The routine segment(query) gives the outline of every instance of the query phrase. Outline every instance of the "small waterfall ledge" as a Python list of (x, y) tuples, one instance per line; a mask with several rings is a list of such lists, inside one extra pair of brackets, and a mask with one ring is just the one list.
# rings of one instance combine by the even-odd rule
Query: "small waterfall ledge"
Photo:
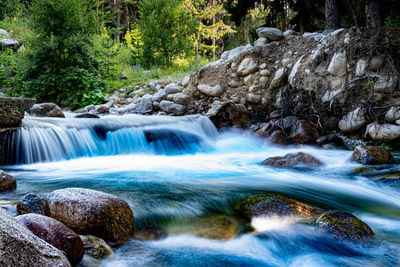
[(217, 135), (217, 131), (214, 125), (207, 117), (199, 115), (185, 116), (180, 117), (164, 116), (123, 115), (125, 116), (106, 116), (99, 119), (69, 118), (41, 118), (25, 117), (21, 127), (0, 133), (0, 164), (4, 165), (21, 164), (30, 164), (40, 162), (58, 161), (72, 158), (104, 156), (136, 153), (155, 154), (170, 154), (193, 153), (210, 147), (210, 140), (215, 139)]

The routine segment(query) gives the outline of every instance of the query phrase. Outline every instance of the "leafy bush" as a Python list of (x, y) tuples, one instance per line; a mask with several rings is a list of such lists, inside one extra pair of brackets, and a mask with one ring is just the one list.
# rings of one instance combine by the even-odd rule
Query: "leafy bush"
[(187, 56), (193, 53), (194, 34), (196, 29), (196, 21), (191, 15), (185, 5), (184, 1), (176, 0), (143, 0), (140, 4), (139, 9), (140, 17), (138, 23), (140, 32), (143, 39), (143, 53), (144, 63), (146, 66), (157, 65), (167, 65), (171, 63), (174, 58), (183, 54)]
[(86, 102), (91, 101), (101, 103), (105, 98), (98, 92), (104, 88), (100, 66), (94, 55), (93, 43), (91, 37), (95, 31), (95, 17), (93, 12), (87, 10), (80, 0), (35, 0), (30, 11), (30, 21), (37, 36), (32, 40), (28, 54), (28, 58), (23, 78), (24, 82), (23, 95), (37, 98), (40, 101), (52, 101), (64, 106), (69, 106), (73, 108), (84, 106)]

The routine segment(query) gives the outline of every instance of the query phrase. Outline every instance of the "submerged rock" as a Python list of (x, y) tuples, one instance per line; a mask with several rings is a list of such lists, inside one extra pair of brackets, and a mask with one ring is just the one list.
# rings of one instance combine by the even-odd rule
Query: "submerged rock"
[(39, 103), (41, 104), (36, 104), (31, 107), (27, 112), (29, 115), (36, 117), (54, 117), (65, 118), (64, 114), (59, 106), (53, 103)]
[(18, 202), (17, 206), (17, 210), (18, 214), (23, 214), (34, 213), (44, 215), (49, 212), (48, 211), (48, 205), (46, 199), (35, 194), (29, 193), (28, 193)]
[(134, 220), (132, 211), (127, 202), (113, 195), (98, 191), (81, 188), (67, 188), (54, 191), (48, 195), (47, 199), (49, 207), (49, 213), (47, 215), (58, 220), (79, 234), (90, 234), (101, 237), (107, 241), (121, 244), (127, 241), (133, 236), (134, 230)]
[(11, 191), (16, 189), (17, 185), (16, 183), (16, 179), (11, 175), (1, 170), (0, 171), (0, 193), (3, 192)]
[(250, 220), (254, 217), (265, 216), (296, 216), (301, 217), (306, 220), (315, 219), (315, 217), (319, 215), (324, 212), (323, 210), (313, 207), (303, 203), (291, 198), (278, 194), (270, 193), (266, 194), (252, 196), (240, 202), (236, 205), (236, 209), (246, 218)]
[(136, 229), (134, 237), (138, 239), (145, 240), (158, 240), (163, 238), (167, 236), (167, 233), (161, 228), (153, 226), (147, 226), (141, 229)]
[(31, 213), (29, 214), (21, 215), (16, 217), (16, 219), (31, 231), (35, 235), (57, 248), (64, 252), (66, 256), (70, 262), (73, 266), (80, 262), (83, 256), (84, 252), (83, 242), (80, 237), (62, 223), (52, 218), (43, 215)]
[(276, 156), (278, 157), (272, 157), (268, 158), (262, 162), (262, 165), (268, 166), (279, 167), (286, 167), (291, 168), (300, 167), (313, 167), (322, 166), (323, 164), (322, 162), (310, 155), (302, 152), (298, 152), (300, 153), (291, 153), (286, 155), (282, 157)]
[(237, 221), (233, 218), (229, 216), (223, 215), (207, 215), (202, 217), (198, 218), (194, 221), (194, 230), (193, 234), (203, 238), (214, 239), (231, 239), (236, 237), (240, 232), (240, 227)]
[(370, 178), (376, 182), (393, 187), (400, 189), (400, 173), (392, 173), (381, 176), (373, 177)]
[(36, 236), (9, 214), (4, 209), (0, 208), (0, 266), (42, 266), (67, 267), (71, 266), (68, 260), (62, 252), (40, 238)]
[(352, 160), (357, 162), (360, 163), (370, 165), (389, 164), (394, 163), (394, 159), (390, 152), (383, 148), (384, 147), (376, 146), (367, 146), (361, 145), (356, 147), (352, 154)]
[(338, 239), (357, 241), (368, 240), (373, 240), (374, 233), (370, 227), (364, 222), (359, 219), (355, 216), (349, 213), (337, 211), (338, 212), (328, 212), (324, 213), (313, 222), (313, 223), (317, 228), (321, 229), (331, 236)]
[(97, 259), (99, 258), (103, 258), (113, 253), (113, 251), (111, 247), (102, 239), (92, 235), (80, 235), (81, 240), (82, 240), (85, 252), (85, 254)]
[(97, 115), (92, 113), (85, 112), (87, 113), (84, 113), (76, 115), (75, 114), (75, 118), (97, 118), (95, 119), (101, 118)]

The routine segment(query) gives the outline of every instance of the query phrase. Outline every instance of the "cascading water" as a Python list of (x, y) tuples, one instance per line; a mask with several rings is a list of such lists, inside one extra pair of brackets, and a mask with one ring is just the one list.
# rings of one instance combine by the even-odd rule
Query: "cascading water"
[[(164, 229), (169, 234), (165, 239), (150, 241), (133, 239), (126, 244), (115, 248), (115, 253), (100, 262), (101, 266), (345, 266), (400, 266), (400, 193), (398, 189), (377, 183), (351, 171), (359, 165), (350, 161), (351, 151), (323, 150), (312, 147), (276, 147), (269, 145), (245, 132), (227, 132), (219, 135), (210, 121), (202, 116), (175, 117), (130, 115), (117, 117), (109, 116), (99, 119), (42, 119), (26, 118), (21, 129), (8, 135), (12, 142), (8, 151), (17, 164), (6, 166), (5, 170), (15, 176), (18, 182), (17, 190), (2, 197), (9, 203), (14, 203), (28, 192), (47, 193), (59, 188), (72, 187), (84, 187), (112, 193), (128, 201), (134, 213), (136, 226), (150, 225)], [(342, 210), (353, 213), (371, 226), (375, 233), (375, 241), (368, 243), (355, 243), (331, 239), (311, 226), (297, 223), (290, 218), (269, 218), (253, 222), (253, 227), (262, 231), (264, 235), (258, 236), (246, 232), (233, 239), (223, 241), (196, 237), (190, 229), (191, 218), (211, 214), (221, 214), (235, 216), (234, 207), (237, 200), (251, 195), (266, 192), (277, 192), (328, 210)], [(324, 166), (308, 170), (280, 169), (261, 166), (260, 162), (268, 157), (279, 156), (298, 151), (307, 152), (323, 162)], [(390, 171), (395, 171), (399, 168), (395, 164)]]
[(207, 139), (215, 138), (217, 133), (215, 128), (209, 120), (202, 116), (175, 117), (157, 116), (145, 117), (137, 115), (130, 115), (126, 116), (111, 116), (101, 119), (72, 118), (68, 119), (52, 118), (25, 118), (22, 128), (9, 132), (3, 136), (0, 146), (5, 164), (28, 164), (37, 162), (56, 161), (81, 157), (89, 157), (109, 155), (116, 155), (134, 153), (158, 153), (163, 154), (186, 153), (192, 153), (203, 148), (207, 145)]

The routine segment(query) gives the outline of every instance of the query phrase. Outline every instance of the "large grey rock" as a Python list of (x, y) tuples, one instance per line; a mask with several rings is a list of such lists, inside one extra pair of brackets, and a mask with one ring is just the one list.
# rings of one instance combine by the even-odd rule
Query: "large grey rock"
[(283, 34), (280, 30), (276, 28), (266, 27), (261, 27), (256, 30), (256, 32), (260, 38), (262, 37), (266, 38), (271, 41), (275, 41), (280, 40), (284, 38)]
[(285, 70), (282, 68), (281, 68), (277, 70), (273, 79), (271, 82), (270, 86), (271, 88), (275, 88), (279, 87), (283, 77), (284, 77), (285, 73)]
[(234, 59), (236, 57), (246, 50), (247, 50), (248, 47), (246, 46), (239, 46), (241, 47), (237, 47), (233, 49), (229, 52), (229, 55), (228, 60)]
[(54, 117), (65, 118), (64, 114), (59, 106), (53, 103), (39, 103), (41, 104), (36, 104), (31, 107), (27, 112), (29, 115), (36, 117)]
[(363, 109), (359, 108), (355, 109), (355, 110), (350, 112), (342, 118), (339, 122), (339, 127), (341, 131), (348, 132), (355, 131), (361, 129), (367, 122)]
[(224, 90), (222, 86), (218, 84), (214, 85), (203, 84), (199, 84), (197, 87), (199, 91), (207, 95), (208, 96), (219, 96), (223, 94)]
[(393, 106), (386, 112), (385, 117), (386, 120), (392, 122), (400, 119), (400, 106)]
[(375, 141), (384, 142), (390, 142), (396, 140), (400, 138), (400, 126), (392, 124), (382, 124), (372, 123), (368, 125), (367, 124), (366, 131), (371, 138)]
[(32, 107), (36, 103), (36, 99), (20, 98), (16, 98), (0, 97), (0, 127), (18, 127), (21, 123), (24, 116), (25, 111)]
[(283, 33), (283, 34), (285, 37), (290, 36), (297, 35), (299, 34), (295, 31), (293, 30), (288, 30), (284, 32)]
[(34, 213), (44, 215), (49, 212), (48, 211), (48, 207), (47, 202), (45, 198), (31, 193), (27, 193), (17, 204), (17, 210), (18, 214), (23, 214)]
[(180, 93), (182, 88), (177, 85), (173, 83), (170, 84), (168, 84), (164, 89), (166, 94), (171, 94)]
[(228, 50), (229, 51), (224, 51), (221, 55), (220, 59), (223, 60), (227, 60), (229, 57), (230, 51)]
[(239, 65), (237, 70), (237, 74), (241, 76), (245, 76), (257, 70), (258, 68), (258, 66), (255, 61), (252, 57), (247, 57), (243, 59)]
[(254, 42), (254, 46), (263, 46), (269, 43), (268, 39), (263, 37), (262, 37), (258, 39)]
[(343, 51), (336, 52), (333, 57), (328, 67), (328, 70), (327, 70), (331, 75), (336, 76), (342, 76), (346, 74), (347, 70), (347, 63), (346, 52), (345, 50), (341, 50)]
[(168, 95), (167, 100), (171, 101), (177, 104), (181, 104), (184, 105), (189, 103), (191, 99), (189, 96), (183, 93), (175, 93), (177, 94), (172, 94)]
[(185, 87), (189, 84), (190, 79), (190, 75), (188, 75), (184, 77), (182, 81), (182, 86)]
[(54, 191), (48, 195), (47, 199), (49, 210), (48, 216), (53, 218), (63, 223), (78, 234), (91, 234), (103, 238), (104, 240), (120, 244), (125, 242), (133, 236), (134, 230), (134, 220), (132, 211), (127, 202), (113, 195), (98, 191), (81, 188), (67, 188)]
[(165, 112), (169, 114), (179, 115), (183, 115), (185, 108), (184, 106), (179, 104), (174, 104), (176, 103), (166, 100), (164, 100), (160, 102), (159, 106), (160, 110)]
[(71, 266), (69, 262), (62, 252), (43, 240), (36, 236), (9, 214), (4, 209), (0, 208), (0, 266), (43, 266), (66, 267)]
[(161, 89), (152, 97), (152, 101), (156, 101), (159, 102), (166, 99), (168, 95), (165, 90), (166, 89)]
[(20, 43), (18, 41), (11, 39), (1, 39), (0, 42), (0, 47), (7, 48), (11, 49), (16, 50), (20, 47)]
[(135, 102), (128, 105), (124, 108), (123, 109), (121, 113), (125, 113), (144, 114), (149, 114), (153, 112), (153, 109), (152, 100), (147, 98), (141, 98), (141, 99)]
[(396, 86), (398, 81), (398, 77), (393, 75), (388, 75), (390, 76), (384, 75), (383, 75), (378, 78), (378, 79), (374, 84), (374, 88), (375, 92), (382, 93), (392, 93), (394, 90)]
[(9, 33), (3, 29), (0, 29), (0, 37), (8, 37), (9, 35)]
[(80, 237), (70, 229), (60, 222), (52, 218), (43, 215), (31, 213), (29, 214), (22, 215), (15, 217), (18, 221), (29, 229), (32, 233), (45, 241), (50, 244), (64, 252), (70, 263), (74, 266), (80, 262), (84, 254), (84, 248), (83, 243)]

